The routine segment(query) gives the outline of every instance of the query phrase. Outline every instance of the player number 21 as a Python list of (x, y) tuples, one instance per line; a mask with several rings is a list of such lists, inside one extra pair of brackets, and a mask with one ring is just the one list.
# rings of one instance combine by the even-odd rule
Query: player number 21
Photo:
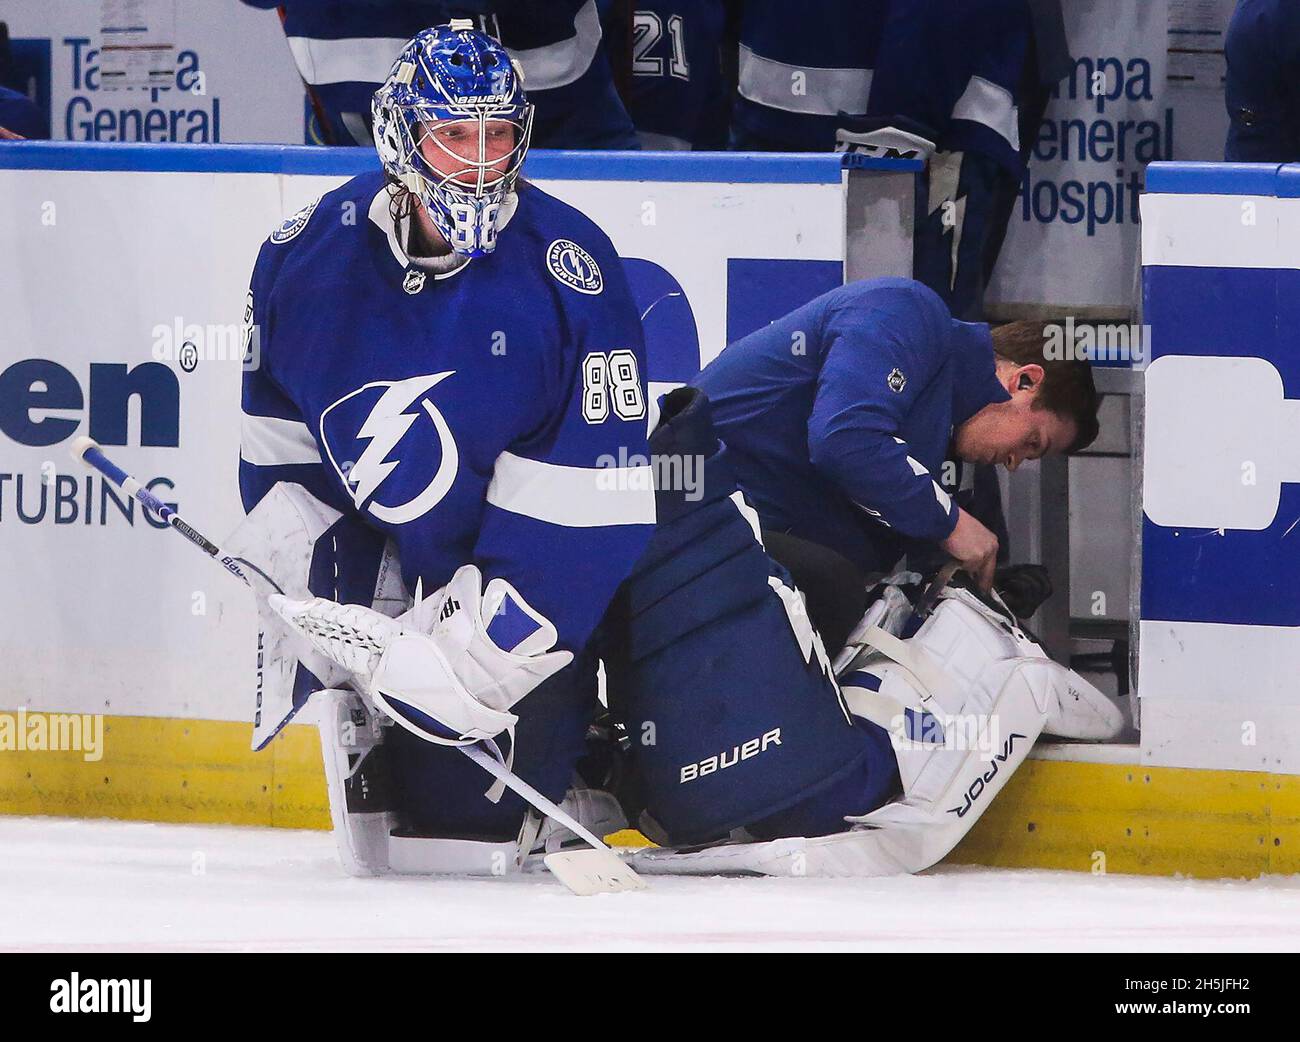
[(602, 422), (608, 418), (611, 408), (617, 417), (623, 420), (644, 419), (646, 405), (635, 354), (630, 350), (622, 349), (607, 353), (595, 352), (588, 354), (583, 362), (583, 416), (587, 422), (593, 424)]

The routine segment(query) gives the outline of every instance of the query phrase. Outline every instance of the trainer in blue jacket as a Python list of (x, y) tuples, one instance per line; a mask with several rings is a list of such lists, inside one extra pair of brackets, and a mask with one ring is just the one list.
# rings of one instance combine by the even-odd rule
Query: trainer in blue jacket
[(955, 321), (935, 292), (910, 279), (888, 278), (849, 284), (826, 293), (782, 319), (728, 346), (693, 382), (711, 399), (717, 433), (727, 446), (739, 484), (754, 505), (765, 530), (789, 534), (836, 551), (867, 572), (890, 570), (912, 539), (941, 547), (987, 586), (991, 584), (998, 542), (993, 533), (958, 505), (937, 479), (948, 455), (970, 463), (1001, 464), (1013, 470), (1024, 460), (1080, 449), (1096, 438), (1098, 400), (1087, 362), (1049, 359), (1042, 323), (1013, 323), (991, 331), (987, 324)]

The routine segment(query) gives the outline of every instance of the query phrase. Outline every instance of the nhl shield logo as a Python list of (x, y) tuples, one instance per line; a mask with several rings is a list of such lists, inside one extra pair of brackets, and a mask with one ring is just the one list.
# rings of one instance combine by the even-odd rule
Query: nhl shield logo
[(298, 235), (306, 226), (320, 200), (318, 199), (313, 201), (286, 220), (270, 235), (270, 242), (277, 244), (284, 244)]
[(402, 285), (405, 292), (411, 295), (418, 294), (424, 287), (426, 280), (426, 273), (420, 269), (414, 268), (409, 268), (405, 274)]
[(887, 384), (891, 390), (896, 393), (901, 393), (905, 387), (906, 383), (906, 378), (901, 369), (895, 367), (890, 373), (887, 378)]
[(571, 240), (557, 239), (550, 244), (547, 253), (547, 266), (557, 280), (578, 292), (591, 295), (599, 294), (603, 288), (603, 279), (599, 267), (592, 255)]

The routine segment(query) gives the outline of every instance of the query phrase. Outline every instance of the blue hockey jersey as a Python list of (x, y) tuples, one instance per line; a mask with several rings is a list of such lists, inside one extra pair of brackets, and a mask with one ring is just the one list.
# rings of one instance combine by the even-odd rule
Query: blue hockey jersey
[(1227, 32), (1225, 47), (1227, 61), (1226, 100), (1230, 121), (1224, 156), (1228, 161), (1289, 163), (1300, 161), (1300, 3), (1295, 0), (1239, 0)]
[(37, 105), (24, 94), (0, 85), (0, 127), (22, 138), (34, 140), (48, 138), (48, 120)]
[(525, 92), (536, 108), (532, 144), (545, 148), (637, 148), (631, 122), (617, 94), (604, 51), (596, 0), (548, 0), (544, 5), (528, 0), (243, 0), (252, 7), (281, 9), (290, 50), (327, 126), (330, 143), (370, 145), (370, 99), (406, 42), (421, 30), (457, 18), (471, 18), (480, 29), (499, 39), (523, 68)]
[(721, 48), (727, 17), (725, 0), (634, 0), (631, 30), (630, 77), (626, 104), (644, 149), (717, 150), (727, 147), (727, 91), (722, 77)]
[(910, 279), (887, 278), (849, 284), (826, 293), (774, 323), (730, 345), (693, 380), (711, 399), (715, 425), (728, 450), (739, 483), (767, 528), (794, 534), (836, 550), (869, 572), (892, 567), (899, 536), (936, 542), (948, 537), (956, 523), (958, 507), (935, 479), (946, 456), (953, 429), (986, 405), (1010, 398), (996, 378), (991, 336), (986, 325), (955, 321), (935, 293)]
[(1019, 175), (1023, 167), (1022, 139), (1038, 129), (1020, 127), (1021, 95), (1030, 84), (1053, 84), (1071, 69), (1058, 0), (807, 0), (795, 10), (778, 0), (754, 0), (746, 5), (741, 30), (739, 89), (733, 132), (738, 148), (825, 152), (835, 148), (837, 128), (863, 131), (892, 123), (923, 136), (945, 151), (976, 151), (990, 156)]
[(655, 510), (648, 461), (642, 333), (618, 258), (606, 236), (580, 213), (525, 182), (495, 252), (440, 275), (409, 264), (380, 173), (356, 177), (287, 220), (262, 247), (252, 278), (248, 313), (256, 329), (259, 364), (244, 377), (240, 482), (245, 508), (250, 510), (277, 481), (299, 482), (318, 498), (395, 542), (407, 590), (434, 591), (463, 564), (478, 564), (485, 581), (502, 576), (557, 627), (561, 647), (580, 650), (651, 535)]
[(861, 116), (867, 112), (874, 67), (892, 0), (803, 0), (796, 6), (782, 0), (746, 0), (741, 24), (738, 72), (738, 95), (733, 116), (733, 144), (744, 150), (832, 151), (840, 113)]
[(1037, 123), (1026, 127), (1021, 120), (1022, 97), (1033, 88), (1054, 84), (1071, 70), (1058, 0), (904, 0), (893, 3), (874, 72), (868, 116), (886, 122), (902, 117), (945, 152), (975, 152), (991, 157), (1018, 177), (1023, 171), (1025, 158), (1038, 131)]

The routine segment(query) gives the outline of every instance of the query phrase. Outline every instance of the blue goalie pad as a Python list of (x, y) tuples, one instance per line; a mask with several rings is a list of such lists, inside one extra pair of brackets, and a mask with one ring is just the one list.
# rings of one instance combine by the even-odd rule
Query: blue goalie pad
[[(787, 572), (767, 556), (757, 538), (756, 520), (740, 500), (726, 454), (713, 432), (707, 397), (693, 388), (682, 388), (663, 398), (663, 420), (651, 438), (657, 480), (657, 527), (648, 549), (616, 599), (605, 627), (607, 689), (612, 711), (624, 721), (630, 740), (629, 761), (645, 809), (639, 825), (653, 840), (677, 846), (707, 843), (787, 811), (814, 806), (822, 830), (844, 827), (842, 815), (877, 806), (897, 788), (897, 773), (891, 749), (878, 728), (853, 721), (843, 704), (828, 661)], [(662, 479), (667, 474), (694, 474), (702, 480), (676, 489)], [(798, 813), (782, 827), (810, 824), (814, 819)], [(834, 793), (831, 803), (817, 802), (818, 793)]]

